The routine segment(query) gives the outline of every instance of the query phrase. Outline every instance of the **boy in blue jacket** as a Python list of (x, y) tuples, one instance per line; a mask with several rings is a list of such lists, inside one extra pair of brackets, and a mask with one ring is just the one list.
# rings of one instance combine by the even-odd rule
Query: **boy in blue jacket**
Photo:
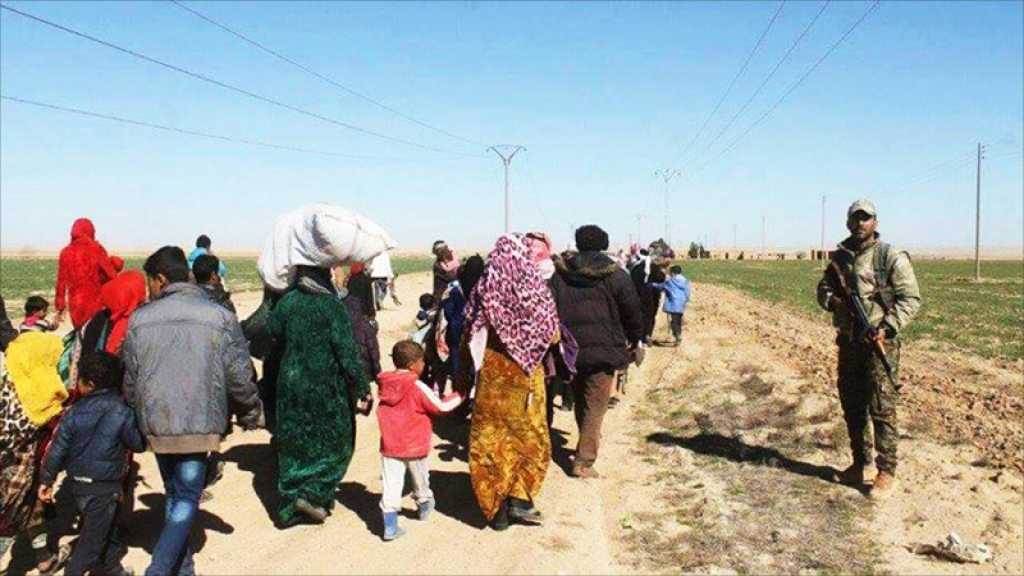
[(675, 265), (670, 268), (670, 276), (665, 282), (653, 283), (652, 286), (664, 292), (666, 296), (663, 306), (663, 311), (669, 315), (671, 331), (674, 339), (673, 347), (678, 347), (682, 339), (682, 327), (685, 310), (691, 295), (691, 289), (689, 281), (682, 274), (681, 266)]
[(65, 571), (67, 576), (79, 576), (85, 573), (116, 576), (131, 574), (119, 563), (126, 549), (115, 533), (115, 521), (122, 496), (122, 483), (128, 467), (127, 450), (143, 452), (146, 446), (132, 410), (121, 397), (122, 368), (118, 357), (101, 351), (83, 357), (79, 364), (79, 389), (84, 395), (63, 416), (43, 466), (38, 497), (45, 502), (54, 502), (53, 484), (61, 470), (67, 470), (67, 482), (82, 520), (81, 533)]

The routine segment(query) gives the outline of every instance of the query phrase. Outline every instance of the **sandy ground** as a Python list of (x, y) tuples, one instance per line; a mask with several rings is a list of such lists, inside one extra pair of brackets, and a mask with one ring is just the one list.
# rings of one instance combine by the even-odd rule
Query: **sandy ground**
[[(598, 480), (574, 480), (565, 473), (576, 437), (571, 413), (556, 410), (554, 457), (537, 504), (547, 517), (543, 527), (514, 526), (502, 534), (485, 528), (470, 487), (464, 443), (467, 429), (441, 421), (435, 428), (431, 483), (437, 499), (437, 512), (425, 523), (412, 519), (412, 499), (406, 500), (405, 537), (391, 544), (380, 541), (378, 432), (375, 418), (358, 418), (357, 452), (338, 492), (338, 506), (324, 525), (277, 530), (272, 521), (277, 506), (273, 456), (266, 431), (234, 432), (222, 446), (227, 462), (223, 480), (210, 489), (215, 498), (202, 506), (193, 536), (197, 567), (204, 574), (326, 574), (359, 573), (541, 574), (676, 573), (805, 573), (883, 570), (901, 574), (1024, 573), (1022, 481), (1014, 461), (997, 469), (977, 461), (994, 451), (974, 438), (1002, 429), (1004, 441), (1019, 447), (1020, 403), (991, 408), (982, 402), (992, 395), (1020, 399), (1019, 367), (909, 349), (905, 355), (907, 429), (900, 447), (903, 459), (897, 496), (881, 504), (825, 479), (832, 468), (848, 464), (845, 441), (834, 433), (841, 418), (834, 390), (834, 353), (828, 343), (829, 327), (777, 310), (731, 290), (698, 284), (683, 348), (652, 348), (642, 368), (632, 368), (626, 396), (606, 416)], [(143, 455), (126, 565), (144, 571), (162, 523), (162, 486), (152, 453)], [(385, 370), (391, 345), (411, 332), (417, 295), (429, 289), (429, 275), (417, 274), (399, 279), (400, 307), (389, 302), (379, 316)], [(995, 562), (981, 566), (941, 563), (909, 553), (908, 545), (941, 540), (952, 529), (971, 542), (985, 542), (995, 551)], [(243, 317), (257, 307), (260, 294), (248, 293), (234, 297)], [(969, 436), (958, 442), (935, 430), (960, 430)], [(984, 429), (955, 426), (982, 420)]]
[[(222, 447), (227, 461), (224, 479), (212, 488), (213, 500), (203, 505), (193, 542), (197, 544), (196, 567), (205, 574), (449, 573), (454, 574), (507, 573), (578, 573), (601, 574), (623, 571), (614, 561), (605, 528), (600, 483), (570, 479), (559, 465), (552, 463), (538, 505), (548, 519), (542, 527), (514, 526), (502, 534), (486, 528), (471, 491), (465, 448), (435, 434), (431, 481), (437, 500), (437, 512), (425, 523), (406, 517), (401, 520), (408, 535), (393, 543), (382, 543), (378, 503), (380, 493), (379, 434), (375, 418), (359, 418), (356, 453), (338, 494), (338, 505), (325, 524), (278, 530), (271, 519), (276, 510), (275, 480), (268, 433), (236, 431)], [(139, 532), (124, 563), (140, 571), (145, 568), (161, 522), (162, 508), (161, 484), (152, 453), (140, 457), (144, 484), (138, 489), (136, 518)], [(429, 290), (429, 275), (405, 275), (397, 282), (401, 307), (390, 302), (379, 315), (382, 356), (386, 356), (394, 342), (408, 336), (415, 315), (417, 295)], [(557, 411), (555, 428), (575, 446), (575, 427), (569, 412)], [(258, 306), (258, 294), (242, 294), (236, 299), (243, 316)], [(604, 466), (611, 471), (623, 447), (608, 443)], [(436, 426), (448, 439), (466, 435), (466, 431), (451, 426)], [(612, 416), (607, 426), (611, 431), (624, 425)], [(410, 515), (415, 506), (409, 497), (405, 504)], [(391, 367), (389, 358), (381, 358), (386, 370)]]
[[(990, 465), (991, 446), (980, 441), (979, 430), (961, 426), (979, 421), (1002, 430), (1002, 441), (1020, 456), (1020, 409), (990, 410), (979, 401), (994, 393), (1000, 398), (1018, 399), (1022, 391), (1019, 368), (956, 355), (945, 356), (908, 346), (903, 353), (905, 376), (901, 403), (900, 482), (892, 498), (879, 502), (831, 480), (832, 473), (851, 462), (835, 388), (835, 355), (830, 328), (724, 288), (697, 284), (688, 317), (684, 346), (677, 351), (655, 349), (641, 379), (643, 402), (636, 406), (631, 479), (618, 479), (626, 502), (619, 507), (628, 544), (618, 557), (644, 571), (716, 573), (837, 573), (882, 571), (899, 574), (1024, 574), (1024, 486), (1016, 461), (1007, 461), (1002, 468)], [(944, 563), (909, 551), (918, 543), (936, 544), (952, 530), (969, 543), (987, 543), (994, 555), (993, 562), (982, 565)], [(961, 437), (947, 435), (950, 429), (964, 431)]]

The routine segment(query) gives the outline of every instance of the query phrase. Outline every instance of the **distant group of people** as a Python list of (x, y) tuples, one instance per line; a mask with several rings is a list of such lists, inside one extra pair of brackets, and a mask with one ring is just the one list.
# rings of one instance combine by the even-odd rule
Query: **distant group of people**
[[(192, 574), (195, 570), (188, 536), (207, 487), (220, 474), (217, 454), (233, 420), (244, 429), (265, 427), (272, 432), (281, 505), (274, 518), (280, 527), (327, 520), (355, 448), (355, 415), (376, 412), (381, 434), (381, 535), (388, 541), (403, 535), (398, 519), (406, 475), (412, 479), (418, 518), (425, 520), (435, 507), (428, 474), (433, 418), (453, 412), (468, 420), (469, 474), (481, 513), (495, 530), (544, 521), (535, 504), (551, 457), (551, 393), (556, 389), (572, 399), (580, 434), (572, 475), (595, 479), (602, 424), (616, 374), (641, 361), (653, 329), (652, 295), (666, 294), (665, 311), (681, 317), (690, 289), (676, 267), (659, 276), (669, 262), (637, 249), (627, 267), (607, 255), (609, 236), (595, 225), (576, 230), (577, 251), (554, 255), (548, 237), (540, 233), (502, 235), (488, 255), (459, 260), (445, 242), (434, 243), (433, 292), (421, 296), (417, 332), (391, 349), (394, 371), (381, 369), (376, 315), (388, 295), (398, 305), (390, 259), (385, 251), (369, 268), (355, 263), (342, 278), (328, 267), (298, 266), (291, 287), (282, 293), (268, 291), (259, 310), (241, 322), (224, 282), (229, 270), (212, 252), (210, 237), (201, 235), (190, 255), (174, 245), (161, 248), (146, 258), (141, 271), (128, 270), (97, 241), (92, 223), (83, 218), (72, 225), (71, 241), (59, 258), (53, 317), (46, 299), (35, 295), (25, 301), (25, 317), (16, 331), (4, 314), (0, 334), (5, 360), (0, 399), (0, 464), (0, 542), (5, 550), (20, 536), (29, 537), (38, 571), (46, 574), (66, 562), (66, 574), (123, 574), (124, 535), (138, 470), (132, 453), (154, 452), (165, 490), (165, 521), (146, 574)], [(60, 475), (77, 508), (79, 537), (72, 551), (48, 538), (46, 518)], [(70, 312), (71, 330), (64, 339), (53, 333)], [(681, 321), (671, 321), (676, 344), (681, 337)], [(258, 378), (253, 357), (264, 362)]]

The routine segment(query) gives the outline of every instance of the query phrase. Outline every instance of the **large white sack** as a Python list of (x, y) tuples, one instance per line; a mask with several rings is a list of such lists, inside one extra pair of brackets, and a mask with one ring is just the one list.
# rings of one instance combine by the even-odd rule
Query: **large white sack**
[(367, 218), (348, 209), (326, 204), (311, 204), (284, 214), (277, 219), (258, 260), (258, 271), (265, 285), (273, 290), (282, 291), (288, 288), (294, 279), (295, 267), (302, 265), (328, 267), (355, 262), (368, 262), (383, 251), (394, 248), (398, 245), (385, 230)]

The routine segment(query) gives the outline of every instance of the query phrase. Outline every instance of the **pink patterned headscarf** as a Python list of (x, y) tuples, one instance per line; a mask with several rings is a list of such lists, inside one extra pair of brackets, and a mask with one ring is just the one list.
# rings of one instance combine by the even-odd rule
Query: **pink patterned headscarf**
[(467, 310), (467, 318), (471, 318), (470, 335), (488, 326), (494, 330), (512, 358), (525, 372), (531, 373), (540, 363), (560, 325), (551, 291), (539, 274), (531, 258), (530, 245), (524, 236), (517, 234), (501, 236), (489, 255), (487, 266), (482, 277), (473, 290)]

